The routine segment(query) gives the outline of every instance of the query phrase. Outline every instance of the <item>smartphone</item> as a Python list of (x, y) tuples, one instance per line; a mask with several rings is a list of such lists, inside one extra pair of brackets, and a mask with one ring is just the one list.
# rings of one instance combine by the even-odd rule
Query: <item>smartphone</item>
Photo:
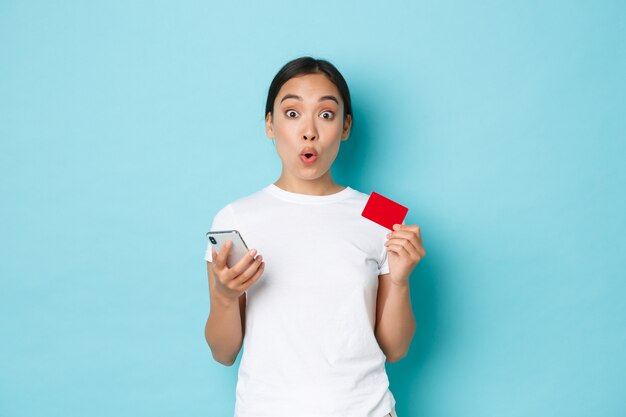
[(248, 248), (240, 233), (236, 230), (227, 230), (225, 231), (209, 231), (206, 235), (210, 242), (217, 252), (219, 252), (226, 241), (229, 240), (233, 242), (227, 259), (227, 266), (231, 267), (237, 263), (245, 255), (249, 252)]

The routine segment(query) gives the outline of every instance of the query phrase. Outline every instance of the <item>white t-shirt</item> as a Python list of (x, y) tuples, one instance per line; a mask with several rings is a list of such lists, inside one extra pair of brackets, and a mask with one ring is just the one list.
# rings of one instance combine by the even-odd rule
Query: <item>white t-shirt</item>
[[(320, 196), (291, 193), (271, 184), (262, 190), (228, 204), (217, 213), (210, 230), (238, 230), (250, 249), (255, 248), (267, 263), (262, 277), (247, 290), (246, 325), (236, 391), (235, 417), (384, 417), (395, 406), (395, 399), (390, 390), (385, 367), (386, 358), (374, 335), (378, 276), (389, 272), (385, 245), (387, 229), (360, 216), (369, 196), (349, 187), (335, 194)], [(208, 262), (212, 259), (210, 243), (204, 256)]]

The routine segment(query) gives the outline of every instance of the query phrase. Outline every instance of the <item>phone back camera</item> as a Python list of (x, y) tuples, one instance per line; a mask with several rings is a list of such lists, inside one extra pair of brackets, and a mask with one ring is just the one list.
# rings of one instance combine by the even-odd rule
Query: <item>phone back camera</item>
[(217, 242), (214, 237), (210, 236), (209, 238), (211, 243), (213, 244), (217, 244)]

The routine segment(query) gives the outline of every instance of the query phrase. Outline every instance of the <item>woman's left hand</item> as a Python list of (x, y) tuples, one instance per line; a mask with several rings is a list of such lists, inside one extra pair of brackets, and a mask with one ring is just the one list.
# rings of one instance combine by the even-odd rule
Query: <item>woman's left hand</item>
[(387, 235), (388, 240), (384, 243), (388, 251), (388, 260), (391, 277), (391, 281), (397, 285), (404, 286), (408, 285), (409, 277), (411, 273), (417, 264), (425, 255), (425, 251), (422, 241), (420, 228), (416, 225), (407, 225), (395, 224), (392, 232)]

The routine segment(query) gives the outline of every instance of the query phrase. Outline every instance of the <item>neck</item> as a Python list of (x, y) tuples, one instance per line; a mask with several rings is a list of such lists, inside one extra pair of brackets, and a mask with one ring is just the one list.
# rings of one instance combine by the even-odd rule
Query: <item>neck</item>
[(278, 180), (273, 184), (284, 190), (295, 193), (310, 195), (318, 195), (320, 196), (334, 194), (341, 191), (346, 188), (336, 183), (333, 179), (329, 171), (321, 177), (313, 180), (309, 180), (286, 176), (283, 172)]

